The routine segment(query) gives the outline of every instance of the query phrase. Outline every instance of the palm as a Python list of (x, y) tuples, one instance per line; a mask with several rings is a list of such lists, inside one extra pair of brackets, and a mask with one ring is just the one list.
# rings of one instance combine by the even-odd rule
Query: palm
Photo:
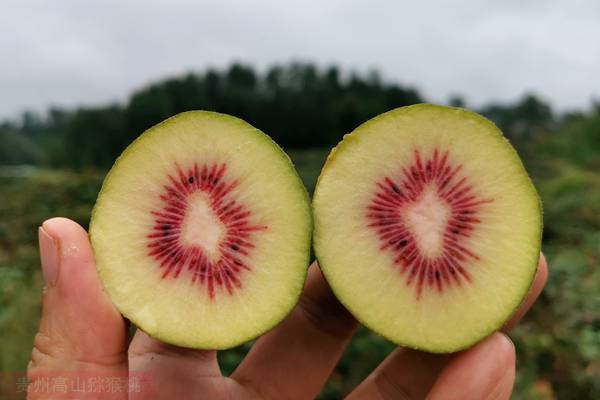
[[(151, 381), (153, 398), (244, 399), (311, 399), (317, 395), (346, 347), (358, 325), (349, 313), (338, 303), (315, 265), (311, 267), (304, 293), (298, 306), (281, 324), (257, 340), (251, 351), (229, 378), (220, 373), (215, 352), (184, 349), (158, 342), (138, 330), (129, 346), (126, 323), (102, 290), (95, 271), (92, 254), (85, 231), (73, 222), (63, 219), (53, 219), (45, 223), (40, 235), (44, 273), (52, 262), (60, 264), (57, 282), (45, 291), (43, 303), (44, 311), (29, 370), (31, 379), (58, 371), (84, 371), (106, 375), (140, 374)], [(453, 356), (441, 356), (398, 348), (349, 395), (349, 399), (427, 398), (438, 399), (455, 398), (468, 399), (509, 399), (514, 379), (515, 357), (514, 348), (503, 334), (495, 334), (471, 349)], [(528, 297), (505, 329), (510, 329), (531, 305), (543, 287), (548, 272), (542, 257), (538, 274)], [(59, 253), (55, 258), (48, 256), (50, 242), (57, 246)], [(131, 393), (133, 399), (145, 397), (148, 393), (143, 391), (139, 394)], [(49, 394), (30, 397), (51, 398)]]

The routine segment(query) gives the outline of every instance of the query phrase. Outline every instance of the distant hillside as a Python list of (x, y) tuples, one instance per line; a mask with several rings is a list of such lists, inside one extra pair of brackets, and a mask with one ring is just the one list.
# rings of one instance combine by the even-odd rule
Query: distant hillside
[[(398, 107), (426, 101), (417, 89), (383, 81), (376, 72), (362, 75), (343, 71), (336, 67), (318, 68), (311, 64), (294, 63), (289, 65), (275, 66), (260, 74), (249, 66), (234, 64), (226, 69), (192, 73), (155, 82), (132, 94), (124, 104), (114, 104), (70, 110), (52, 108), (42, 116), (29, 112), (16, 121), (0, 122), (0, 164), (37, 164), (78, 168), (110, 166), (123, 148), (147, 128), (168, 117), (180, 112), (193, 109), (206, 109), (232, 114), (244, 119), (269, 134), (283, 147), (297, 149), (332, 146), (356, 126), (379, 113)], [(556, 116), (545, 102), (533, 95), (526, 95), (514, 104), (492, 104), (478, 111), (495, 121), (519, 149), (524, 148), (524, 144), (559, 131), (564, 124), (588, 117), (582, 114), (568, 117)], [(464, 106), (462, 98), (452, 98), (449, 102), (454, 105)]]

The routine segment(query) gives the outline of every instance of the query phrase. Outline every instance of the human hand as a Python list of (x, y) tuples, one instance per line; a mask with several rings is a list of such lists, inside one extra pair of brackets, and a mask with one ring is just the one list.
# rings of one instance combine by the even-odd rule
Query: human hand
[[(249, 353), (230, 377), (224, 377), (220, 372), (215, 351), (192, 350), (161, 343), (138, 330), (129, 344), (127, 324), (102, 289), (96, 273), (92, 251), (85, 230), (71, 220), (55, 218), (45, 222), (39, 230), (40, 249), (45, 283), (42, 318), (27, 372), (33, 386), (41, 377), (66, 371), (78, 374), (122, 377), (136, 372), (150, 378), (153, 388), (151, 392), (107, 393), (103, 398), (242, 399), (311, 399), (316, 397), (359, 325), (335, 298), (322, 276), (316, 263), (311, 266), (303, 294), (298, 305), (278, 326), (258, 339)], [(505, 333), (495, 333), (470, 349), (451, 355), (436, 355), (399, 347), (349, 395), (347, 399), (459, 399), (463, 400), (508, 399), (512, 391), (515, 375), (515, 349)], [(547, 277), (547, 266), (542, 255), (534, 282), (526, 299), (502, 331), (507, 332), (519, 321), (541, 292)], [(98, 398), (97, 393), (53, 393), (29, 392), (30, 398)]]

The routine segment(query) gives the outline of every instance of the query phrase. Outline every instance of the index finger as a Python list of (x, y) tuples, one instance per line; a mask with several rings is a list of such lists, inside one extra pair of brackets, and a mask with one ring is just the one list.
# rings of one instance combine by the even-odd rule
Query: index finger
[(232, 378), (269, 398), (277, 398), (302, 399), (315, 397), (330, 374), (350, 339), (358, 324), (348, 311), (341, 305), (332, 292), (315, 262), (310, 268), (305, 288), (298, 305), (282, 323), (259, 339), (234, 373)]
[(539, 296), (545, 286), (548, 276), (548, 269), (544, 254), (540, 252), (540, 257), (536, 274), (532, 284), (527, 295), (517, 310), (501, 330), (506, 333), (507, 333), (513, 329), (523, 317), (531, 307)]

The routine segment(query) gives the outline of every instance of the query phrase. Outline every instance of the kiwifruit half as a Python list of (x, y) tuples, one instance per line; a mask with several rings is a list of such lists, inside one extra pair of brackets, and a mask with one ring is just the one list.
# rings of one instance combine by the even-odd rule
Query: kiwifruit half
[(397, 109), (383, 114), (363, 124), (342, 140), (329, 156), (319, 178), (313, 200), (315, 252), (326, 279), (341, 302), (364, 324), (395, 343), (432, 352), (454, 352), (474, 344), (502, 326), (521, 302), (532, 282), (539, 258), (542, 227), (541, 205), (535, 189), (515, 151), (496, 126), (480, 115), (458, 108), (421, 104)]
[(92, 214), (90, 235), (99, 274), (104, 288), (120, 311), (146, 333), (167, 343), (194, 348), (217, 349), (232, 347), (255, 337), (277, 324), (296, 304), (304, 284), (309, 260), (312, 223), (309, 200), (305, 189), (289, 158), (269, 137), (247, 123), (234, 117), (212, 112), (192, 111), (179, 114), (149, 129), (130, 145), (117, 160), (105, 179)]

